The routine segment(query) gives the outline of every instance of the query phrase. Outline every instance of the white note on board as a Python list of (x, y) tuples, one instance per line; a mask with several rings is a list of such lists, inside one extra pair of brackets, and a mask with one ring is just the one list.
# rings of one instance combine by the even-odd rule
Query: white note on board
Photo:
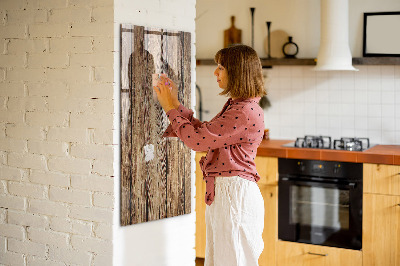
[(145, 157), (145, 161), (147, 162), (153, 159), (154, 159), (154, 145), (152, 144), (148, 144), (144, 146)]

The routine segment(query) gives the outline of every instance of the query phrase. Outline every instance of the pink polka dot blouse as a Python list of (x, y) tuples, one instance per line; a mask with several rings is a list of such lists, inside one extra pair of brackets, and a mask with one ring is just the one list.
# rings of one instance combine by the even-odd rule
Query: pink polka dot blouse
[(214, 181), (216, 176), (226, 177), (231, 176), (239, 176), (248, 180), (256, 182), (260, 179), (254, 160), (256, 156), (257, 149), (262, 141), (264, 132), (264, 116), (262, 108), (258, 104), (260, 97), (255, 97), (246, 99), (235, 99), (229, 98), (225, 104), (221, 112), (216, 115), (212, 120), (203, 122), (193, 117), (193, 111), (180, 105), (178, 109), (173, 109), (167, 112), (170, 124), (164, 133), (162, 137), (179, 137), (185, 145), (195, 151), (208, 151), (206, 156), (201, 158), (200, 165), (206, 185), (205, 203), (209, 205), (213, 202), (215, 194), (214, 187)]

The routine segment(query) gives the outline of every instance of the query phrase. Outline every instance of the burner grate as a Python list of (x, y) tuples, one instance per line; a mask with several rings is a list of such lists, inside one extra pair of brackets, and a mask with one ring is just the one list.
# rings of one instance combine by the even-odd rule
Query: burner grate
[(297, 138), (295, 143), (294, 145), (295, 147), (312, 148), (317, 148), (330, 149), (331, 147), (331, 137), (327, 136), (317, 136), (307, 135), (303, 138)]
[(370, 143), (368, 138), (343, 138), (342, 136), (342, 138), (338, 140), (334, 140), (334, 149), (344, 150), (355, 151), (362, 151), (369, 148), (370, 147)]
[(326, 149), (330, 149), (352, 151), (363, 151), (371, 147), (370, 142), (368, 138), (358, 138), (356, 137), (352, 138), (348, 137), (344, 137), (337, 139), (332, 142), (330, 136), (314, 135), (306, 135), (303, 137), (298, 137), (295, 142), (290, 143), (282, 145), (288, 147), (307, 148)]

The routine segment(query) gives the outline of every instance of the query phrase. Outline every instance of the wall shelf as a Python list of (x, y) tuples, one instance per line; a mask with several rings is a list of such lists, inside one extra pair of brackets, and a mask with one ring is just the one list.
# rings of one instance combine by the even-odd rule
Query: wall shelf
[(353, 58), (353, 61), (352, 61), (354, 65), (400, 65), (400, 57), (362, 57), (360, 58)]
[[(316, 65), (316, 59), (312, 58), (277, 58), (269, 59), (265, 58), (261, 58), (261, 63), (263, 67), (270, 67), (278, 65)], [(400, 65), (400, 57), (362, 57), (360, 58), (352, 58), (353, 65)], [(196, 65), (216, 65), (213, 59), (196, 59)]]

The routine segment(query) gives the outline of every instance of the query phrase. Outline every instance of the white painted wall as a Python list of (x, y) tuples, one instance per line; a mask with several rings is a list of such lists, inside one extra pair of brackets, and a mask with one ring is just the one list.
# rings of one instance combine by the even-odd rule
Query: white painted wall
[[(230, 15), (236, 16), (235, 26), (242, 30), (242, 41), (244, 44), (251, 45), (251, 18), (250, 7), (255, 7), (254, 30), (254, 47), (260, 57), (266, 57), (266, 53), (264, 47), (264, 43), (267, 33), (266, 21), (271, 21), (271, 31), (278, 30), (283, 30), (293, 37), (293, 41), (297, 43), (299, 47), (298, 58), (313, 58), (317, 56), (318, 52), (320, 33), (320, 0), (248, 0), (244, 1), (236, 0), (222, 0), (218, 1), (210, 0), (201, 0), (197, 2), (196, 11), (197, 58), (213, 58), (216, 51), (222, 48), (223, 44), (223, 30), (230, 28)], [(363, 12), (400, 11), (400, 1), (396, 0), (349, 0), (349, 37), (350, 47), (353, 57), (362, 57), (362, 52)]]
[[(344, 137), (370, 137), (372, 143), (391, 144), (400, 144), (400, 66), (356, 66), (360, 72), (314, 72), (310, 66), (275, 66), (271, 69), (264, 71), (267, 78), (266, 85), (272, 106), (265, 114), (266, 127), (270, 129), (270, 137), (277, 139), (291, 139), (308, 134), (325, 134), (335, 138)], [(213, 58), (214, 54), (223, 44), (222, 31), (230, 26), (229, 15), (236, 15), (237, 27), (247, 31), (243, 33), (243, 43), (251, 44), (250, 6), (256, 6), (255, 48), (261, 57), (266, 56), (263, 46), (266, 31), (265, 20), (272, 20), (272, 29), (282, 29), (293, 35), (300, 48), (299, 57), (317, 57), (319, 43), (319, 0), (247, 1), (234, 1), (222, 0), (217, 3), (213, 1), (198, 1), (197, 8), (196, 33), (198, 58)], [(387, 0), (377, 1), (349, 0), (349, 39), (353, 57), (360, 57), (362, 53), (362, 42), (363, 12), (388, 11), (400, 11), (400, 0)], [(209, 120), (220, 110), (226, 100), (224, 96), (218, 96), (219, 89), (213, 74), (214, 66), (198, 66), (197, 71), (197, 84), (202, 88), (203, 110), (209, 110), (209, 114), (203, 114), (203, 120)]]
[[(119, 220), (119, 200), (115, 201), (114, 224), (114, 265), (132, 266), (136, 265), (157, 266), (164, 265), (179, 266), (194, 265), (195, 255), (195, 198), (194, 154), (192, 154), (192, 210), (191, 214), (134, 225), (121, 227)], [(159, 27), (174, 30), (180, 30), (192, 32), (192, 91), (195, 91), (195, 31), (195, 0), (176, 0), (172, 1), (166, 0), (155, 1), (129, 0), (114, 0), (114, 48), (115, 52), (114, 63), (114, 76), (115, 84), (114, 89), (115, 107), (114, 111), (117, 116), (114, 122), (114, 143), (120, 143), (119, 123), (120, 101), (119, 87), (120, 73), (119, 67), (120, 29), (120, 23), (129, 23), (137, 25)], [(114, 191), (116, 199), (120, 198), (119, 190), (120, 186), (119, 159), (120, 149), (115, 151), (116, 160), (114, 164), (115, 174), (115, 187)], [(195, 95), (193, 94), (193, 105)]]

